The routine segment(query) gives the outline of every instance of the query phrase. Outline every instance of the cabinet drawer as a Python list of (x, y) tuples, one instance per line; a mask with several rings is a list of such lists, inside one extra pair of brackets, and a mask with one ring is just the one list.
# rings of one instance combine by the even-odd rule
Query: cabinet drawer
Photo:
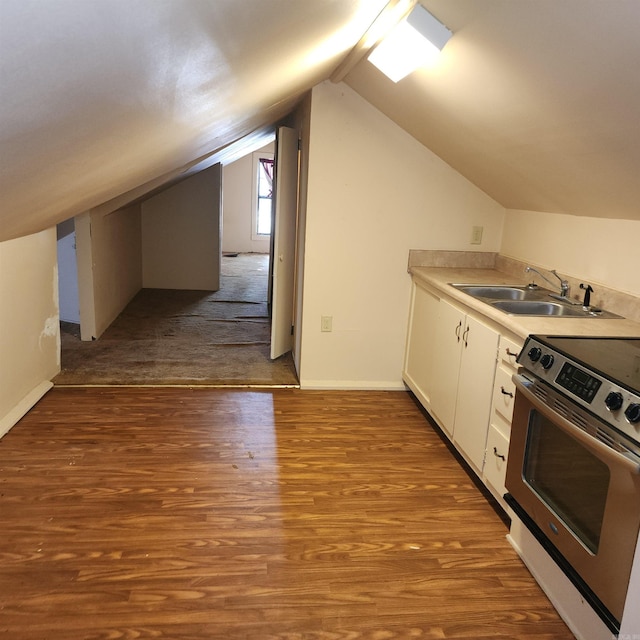
[(501, 497), (506, 493), (505, 480), (509, 443), (508, 439), (496, 426), (492, 424), (489, 429), (487, 441), (486, 459), (484, 466), (484, 473), (485, 481), (491, 485), (497, 495)]
[(500, 362), (505, 364), (514, 368), (516, 367), (516, 359), (522, 348), (522, 346), (511, 340), (502, 336), (500, 339), (499, 352)]
[(504, 368), (502, 365), (497, 368), (496, 372), (493, 396), (493, 409), (499, 413), (510, 423), (512, 418), (515, 395), (515, 386), (512, 380), (512, 371)]

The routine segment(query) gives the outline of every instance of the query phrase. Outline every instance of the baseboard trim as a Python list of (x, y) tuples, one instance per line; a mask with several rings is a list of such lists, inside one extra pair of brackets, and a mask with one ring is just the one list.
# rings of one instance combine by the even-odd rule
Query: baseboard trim
[(53, 382), (45, 381), (38, 385), (30, 392), (4, 416), (0, 420), (0, 438), (4, 436), (53, 386)]

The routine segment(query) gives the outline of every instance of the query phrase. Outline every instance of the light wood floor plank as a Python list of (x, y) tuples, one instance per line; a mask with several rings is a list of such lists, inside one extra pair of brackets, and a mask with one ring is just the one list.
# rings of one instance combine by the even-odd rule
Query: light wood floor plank
[(412, 638), (451, 640), (564, 640), (573, 637), (505, 539), (507, 526), (455, 459), (408, 394), (401, 392), (331, 392), (284, 389), (257, 391), (211, 389), (89, 388), (52, 390), (0, 443), (0, 635), (9, 640), (95, 640), (144, 638), (258, 640), (342, 640)]

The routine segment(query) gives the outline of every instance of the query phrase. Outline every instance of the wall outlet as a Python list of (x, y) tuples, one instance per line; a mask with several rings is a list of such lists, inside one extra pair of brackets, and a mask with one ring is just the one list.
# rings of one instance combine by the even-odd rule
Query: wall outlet
[(480, 245), (482, 243), (483, 227), (481, 226), (473, 226), (472, 229), (471, 239), (470, 244)]
[(331, 332), (332, 330), (332, 316), (322, 316), (321, 319), (321, 332)]

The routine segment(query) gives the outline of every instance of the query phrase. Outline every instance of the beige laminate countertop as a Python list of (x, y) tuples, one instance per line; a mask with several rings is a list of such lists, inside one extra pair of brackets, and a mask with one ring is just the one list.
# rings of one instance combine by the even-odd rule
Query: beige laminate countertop
[(628, 337), (640, 337), (640, 323), (622, 318), (607, 319), (603, 318), (543, 317), (509, 315), (487, 304), (452, 287), (450, 283), (467, 284), (490, 284), (494, 285), (527, 284), (526, 280), (514, 276), (494, 269), (427, 267), (411, 267), (410, 272), (415, 279), (422, 282), (434, 291), (444, 294), (458, 305), (471, 309), (493, 323), (524, 339), (530, 334), (551, 335), (570, 335)]

